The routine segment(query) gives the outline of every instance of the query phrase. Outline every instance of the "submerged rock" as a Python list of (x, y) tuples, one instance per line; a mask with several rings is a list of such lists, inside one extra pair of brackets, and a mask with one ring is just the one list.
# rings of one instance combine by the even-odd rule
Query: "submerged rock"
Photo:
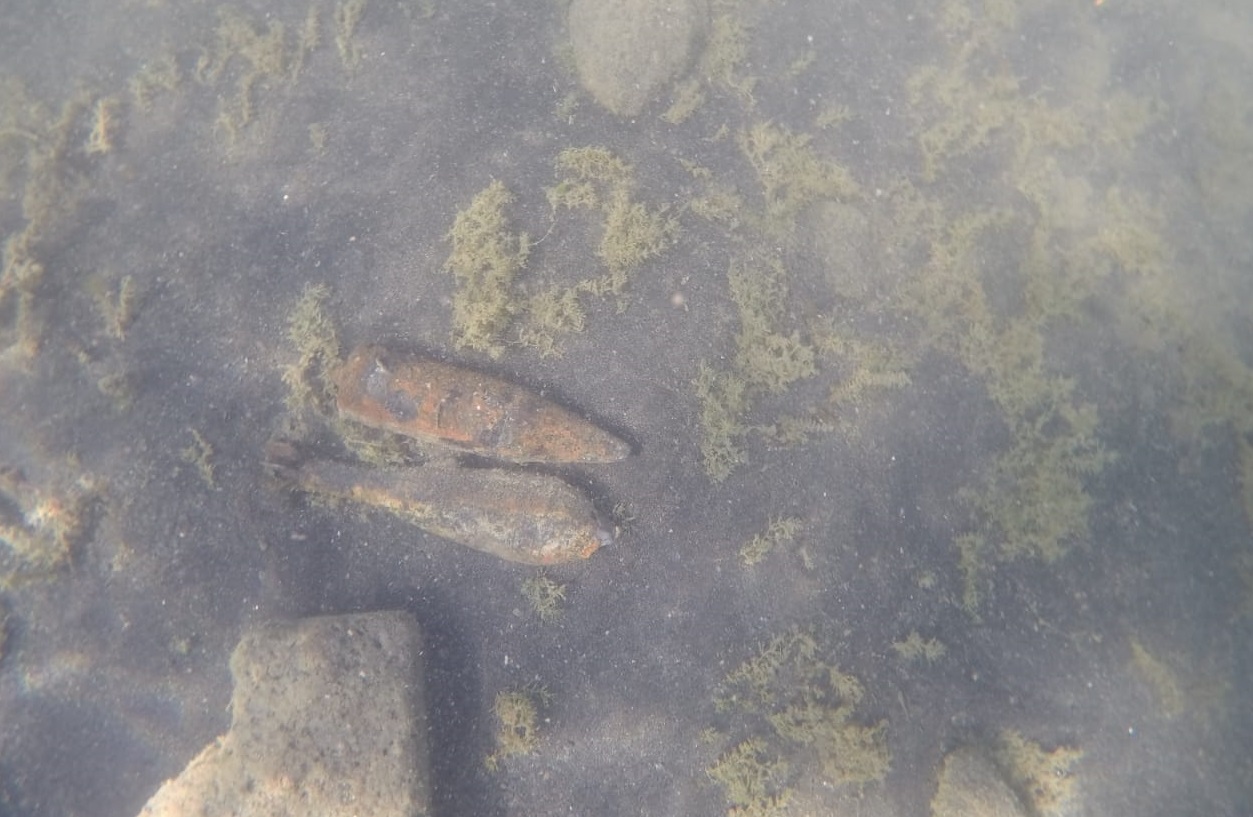
[(142, 809), (141, 817), (204, 816), (293, 817), (297, 815), (405, 817), (430, 813), (429, 761), (421, 660), (422, 636), (416, 621), (402, 611), (313, 618), (264, 626), (241, 639), (229, 662), (234, 680), (231, 729), (204, 749), (177, 778), (167, 781)]
[(946, 755), (939, 775), (937, 792), (931, 802), (931, 817), (1028, 817), (1028, 812), (992, 760), (974, 748), (964, 747), (955, 750)]
[(686, 69), (698, 40), (708, 25), (708, 13), (704, 0), (573, 0), (569, 10), (568, 27), (580, 81), (589, 93), (605, 108), (621, 116), (637, 116), (657, 92)]

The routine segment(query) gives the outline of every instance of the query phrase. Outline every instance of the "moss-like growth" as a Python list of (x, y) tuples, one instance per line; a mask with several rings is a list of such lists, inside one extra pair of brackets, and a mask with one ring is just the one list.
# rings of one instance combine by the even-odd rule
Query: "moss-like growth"
[(541, 573), (523, 580), (520, 588), (522, 595), (532, 610), (542, 622), (548, 622), (557, 618), (561, 613), (565, 598), (566, 586)]
[(1049, 751), (1014, 730), (1005, 730), (1000, 736), (996, 749), (996, 761), (1008, 776), (1013, 787), (1027, 805), (1033, 817), (1058, 817), (1071, 813), (1078, 795), (1073, 768), (1083, 755), (1083, 750), (1067, 746), (1058, 746)]
[(803, 525), (801, 519), (790, 517), (779, 517), (771, 520), (765, 530), (757, 534), (742, 546), (739, 553), (741, 561), (746, 567), (760, 563), (775, 547), (793, 542)]
[(325, 304), (330, 296), (330, 288), (323, 284), (307, 285), (288, 319), (288, 339), (298, 353), (298, 360), (284, 368), (282, 378), (288, 389), (286, 403), (289, 410), (295, 413), (311, 408), (328, 413), (334, 400), (335, 392), (331, 372), (339, 361), (340, 345), (336, 328), (326, 311)]
[(602, 234), (597, 253), (613, 275), (624, 277), (633, 269), (662, 253), (672, 243), (678, 232), (678, 222), (666, 214), (665, 208), (651, 209), (632, 199), (635, 184), (633, 167), (605, 148), (589, 147), (564, 149), (554, 161), (559, 183), (546, 191), (552, 209), (597, 209), (603, 214)]
[(334, 13), (335, 43), (343, 65), (347, 70), (354, 70), (361, 62), (361, 48), (354, 35), (367, 6), (367, 0), (342, 0), (336, 5)]
[(741, 72), (747, 61), (750, 35), (749, 27), (736, 12), (720, 13), (714, 17), (706, 45), (698, 61), (697, 73), (713, 85), (731, 90), (751, 107), (753, 103), (753, 91), (758, 80)]
[(706, 96), (700, 80), (693, 77), (676, 83), (673, 91), (671, 105), (661, 116), (662, 120), (672, 124), (680, 124), (692, 116), (706, 102)]
[(568, 148), (560, 152), (554, 162), (558, 183), (545, 191), (553, 209), (564, 208), (574, 209), (602, 207), (613, 198), (614, 194), (630, 193), (634, 186), (634, 169), (606, 147), (587, 146), (578, 148)]
[(125, 370), (107, 369), (96, 377), (96, 385), (99, 392), (111, 401), (115, 410), (120, 412), (128, 410), (133, 404), (135, 397), (135, 381), (131, 373)]
[(138, 288), (132, 275), (124, 275), (118, 284), (115, 292), (111, 292), (104, 278), (97, 275), (88, 281), (87, 287), (94, 297), (95, 303), (108, 335), (116, 340), (124, 340), (127, 332), (136, 317), (139, 303)]
[(909, 360), (900, 351), (889, 344), (868, 339), (837, 330), (833, 325), (829, 324), (815, 337), (815, 346), (821, 358), (844, 370), (844, 374), (829, 392), (828, 402), (830, 409), (842, 409), (862, 402), (870, 393), (903, 388), (911, 384)]
[(901, 201), (917, 221), (910, 230), (927, 237), (929, 262), (902, 290), (901, 303), (922, 321), (921, 348), (953, 354), (986, 388), (1009, 432), (1010, 446), (992, 456), (978, 482), (961, 490), (959, 496), (972, 512), (974, 528), (958, 542), (966, 586), (963, 605), (973, 613), (978, 597), (977, 577), (988, 559), (1036, 558), (1053, 562), (1086, 537), (1092, 501), (1086, 486), (1112, 459), (1097, 435), (1099, 416), (1094, 405), (1078, 397), (1074, 380), (1053, 371), (1046, 355), (1048, 333), (1062, 320), (1074, 320), (1089, 284), (1074, 272), (1063, 277), (1048, 263), (1048, 229), (1037, 224), (1013, 282), (1020, 287), (1015, 310), (997, 309), (978, 269), (985, 236), (1017, 223), (1015, 213), (985, 208), (954, 219), (912, 200), (906, 190)]
[(745, 205), (743, 199), (733, 188), (718, 184), (709, 184), (703, 195), (690, 199), (687, 207), (693, 214), (721, 226), (731, 232), (737, 231), (745, 217)]
[(97, 100), (93, 111), (90, 131), (83, 148), (84, 152), (89, 155), (104, 154), (110, 153), (116, 148), (118, 132), (121, 126), (121, 101), (115, 97), (106, 97)]
[(196, 428), (189, 428), (192, 439), (192, 443), (180, 451), (180, 459), (186, 463), (194, 466), (202, 481), (210, 488), (216, 488), (214, 459), (214, 450), (212, 446)]
[(46, 305), (41, 295), (46, 270), (40, 258), (42, 241), (58, 221), (76, 208), (89, 188), (84, 169), (84, 128), (90, 128), (92, 98), (83, 90), (65, 100), (56, 114), (47, 106), (29, 97), (20, 81), (0, 81), (0, 187), (12, 202), (20, 189), (21, 214), (26, 223), (5, 238), (2, 265), (0, 269), (0, 355), (26, 366), (39, 352), (46, 323)]
[(743, 459), (743, 441), (749, 429), (743, 417), (761, 394), (783, 392), (791, 383), (816, 374), (815, 349), (794, 331), (786, 335), (780, 330), (788, 297), (784, 267), (776, 260), (757, 266), (734, 260), (728, 274), (731, 293), (738, 309), (740, 327), (735, 339), (736, 353), (731, 370), (719, 371), (702, 362), (693, 385), (700, 405), (701, 451), (707, 475), (715, 482), (723, 481)]
[(5, 547), (0, 553), (0, 585), (22, 578), (48, 576), (71, 564), (76, 549), (89, 535), (93, 515), (92, 510), (101, 498), (102, 486), (95, 478), (82, 472), (75, 462), (71, 462), (44, 487), (30, 483), (19, 470), (0, 465), (0, 544)]
[(510, 343), (536, 348), (542, 356), (560, 355), (559, 336), (584, 330), (588, 318), (581, 297), (621, 296), (634, 269), (666, 250), (677, 233), (678, 223), (661, 209), (651, 209), (631, 198), (634, 182), (633, 168), (607, 149), (598, 147), (564, 149), (555, 160), (557, 183), (545, 191), (555, 219), (560, 211), (570, 209), (592, 210), (604, 216), (597, 253), (608, 270), (605, 274), (568, 285), (526, 284), (517, 280), (527, 260), (530, 243), (525, 233), (511, 232), (505, 210), (514, 199), (498, 180), (483, 191), (459, 214), (449, 235), (454, 247), (446, 266), (455, 276), (458, 287), (453, 304), (454, 340), (458, 346), (499, 356)]
[(704, 470), (714, 483), (724, 481), (744, 459), (743, 440), (748, 430), (741, 417), (748, 404), (745, 392), (745, 382), (731, 373), (717, 370), (702, 362), (693, 385), (699, 406), (700, 448)]
[(615, 279), (614, 292), (620, 291), (632, 270), (662, 253), (670, 246), (679, 230), (678, 222), (665, 214), (665, 208), (652, 209), (632, 198), (635, 186), (635, 170), (606, 147), (567, 148), (557, 156), (555, 164), (558, 183), (546, 190), (552, 209), (599, 209), (605, 220), (601, 223), (600, 242), (596, 252)]
[(561, 352), (556, 340), (560, 334), (583, 331), (586, 324), (586, 313), (578, 298), (580, 286), (573, 287), (549, 287), (529, 297), (525, 304), (526, 320), (518, 327), (518, 339), (523, 345), (537, 349), (542, 357), (560, 356)]
[(779, 330), (788, 296), (785, 270), (780, 262), (773, 260), (763, 266), (732, 262), (728, 277), (732, 297), (738, 308), (741, 329), (736, 337), (736, 370), (750, 388), (777, 394), (797, 380), (809, 377), (816, 373), (814, 348), (802, 340), (796, 331), (786, 334)]
[(602, 238), (597, 253), (611, 271), (628, 271), (661, 254), (673, 241), (678, 232), (678, 221), (666, 215), (665, 209), (650, 209), (638, 202), (633, 202), (626, 190), (616, 190), (606, 206)]
[(982, 576), (985, 571), (987, 544), (984, 536), (978, 532), (963, 534), (955, 538), (954, 545), (958, 552), (958, 567), (963, 579), (963, 587), (961, 606), (970, 615), (977, 616), (981, 598)]
[(720, 784), (731, 815), (738, 817), (774, 817), (785, 813), (791, 794), (786, 786), (789, 768), (788, 763), (761, 738), (753, 737), (742, 741), (721, 756), (707, 771), (711, 779)]
[(858, 194), (859, 187), (845, 168), (833, 162), (819, 158), (812, 148), (809, 135), (794, 133), (785, 127), (768, 123), (758, 123), (739, 135), (739, 146), (756, 172), (763, 189), (767, 226), (774, 230), (789, 230), (797, 215), (808, 205), (825, 198), (848, 198)]
[(538, 743), (537, 727), (538, 717), (537, 697), (541, 697), (544, 691), (540, 690), (534, 695), (527, 691), (498, 692), (493, 705), (493, 713), (497, 721), (496, 750), (484, 760), (488, 770), (496, 771), (502, 762), (512, 757), (533, 753)]
[(5, 345), (24, 362), (34, 358), (38, 351), (42, 335), (43, 321), (36, 304), (36, 294), (45, 274), (45, 267), (34, 256), (31, 244), (34, 231), (29, 229), (11, 236), (4, 242), (3, 265), (0, 269), (0, 315), (7, 330), (4, 334)]
[(905, 639), (895, 642), (891, 646), (901, 660), (908, 662), (916, 662), (924, 659), (928, 664), (933, 663), (943, 657), (947, 652), (947, 647), (941, 642), (934, 638), (925, 639), (915, 630), (910, 632)]
[(170, 53), (164, 53), (144, 63), (128, 81), (128, 87), (135, 107), (142, 111), (150, 110), (158, 95), (176, 90), (181, 86), (182, 74), (175, 56)]
[[(753, 803), (766, 804), (775, 797), (786, 798), (789, 767), (806, 770), (832, 785), (864, 785), (883, 779), (892, 759), (886, 743), (886, 722), (865, 725), (853, 716), (866, 693), (859, 680), (821, 659), (817, 642), (807, 634), (793, 633), (773, 638), (761, 651), (728, 674), (714, 696), (716, 709), (735, 718), (754, 736), (725, 757), (757, 762), (757, 767), (783, 769), (784, 779), (767, 786), (727, 788), (729, 801), (733, 791), (745, 798), (756, 792)], [(788, 763), (784, 766), (763, 762), (772, 756)], [(742, 773), (732, 779), (746, 779)]]
[[(214, 46), (203, 53), (195, 69), (195, 77), (204, 84), (215, 85), (230, 71), (235, 81), (235, 93), (232, 98), (224, 99), (215, 126), (224, 136), (228, 144), (233, 144), (244, 129), (254, 121), (256, 114), (256, 93), (267, 84), (290, 79), (286, 69), (288, 58), (283, 23), (271, 18), (263, 29), (244, 13), (231, 7), (221, 7)], [(230, 69), (232, 63), (239, 64), (239, 69)]]
[(526, 262), (530, 246), (526, 233), (511, 233), (505, 210), (514, 198), (500, 181), (496, 180), (474, 197), (469, 206), (458, 214), (447, 237), (452, 243), (452, 251), (444, 267), (455, 277), (457, 288), (453, 300), (453, 335), (456, 346), (486, 353), (496, 358), (504, 351), (504, 337), (519, 309), (512, 290), (515, 278)]
[(305, 20), (297, 34), (297, 39), (290, 63), (290, 81), (294, 82), (299, 78), (309, 54), (321, 44), (321, 21), (319, 9), (316, 5), (310, 5), (307, 11)]

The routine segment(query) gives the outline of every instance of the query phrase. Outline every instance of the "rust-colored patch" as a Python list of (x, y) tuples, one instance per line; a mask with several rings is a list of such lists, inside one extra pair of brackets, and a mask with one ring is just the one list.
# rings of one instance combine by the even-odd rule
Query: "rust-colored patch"
[(338, 412), (366, 425), (449, 446), (486, 457), (517, 463), (604, 463), (622, 460), (631, 453), (628, 444), (574, 413), (522, 387), (482, 373), (419, 356), (395, 354), (375, 344), (357, 347), (335, 374)]
[(553, 476), (536, 473), (436, 465), (406, 469), (383, 469), (319, 459), (296, 462), (294, 448), (284, 443), (270, 445), (268, 464), (306, 492), (350, 500), (389, 511), (435, 535), (510, 561), (536, 565), (549, 565), (585, 559), (614, 537), (611, 531), (602, 525), (591, 501), (581, 491)]

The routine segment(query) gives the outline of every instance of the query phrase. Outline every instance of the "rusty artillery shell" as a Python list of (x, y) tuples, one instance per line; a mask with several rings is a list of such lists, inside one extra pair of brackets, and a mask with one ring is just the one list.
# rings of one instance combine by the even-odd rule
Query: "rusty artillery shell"
[(624, 459), (631, 451), (625, 442), (572, 412), (520, 386), (478, 372), (418, 356), (394, 354), (376, 345), (359, 346), (335, 373), (338, 412), (360, 423), (487, 457), (517, 463), (605, 463)]
[(304, 491), (351, 500), (388, 511), (435, 535), (509, 561), (538, 565), (548, 565), (584, 559), (614, 538), (612, 532), (602, 525), (589, 497), (556, 477), (535, 473), (429, 465), (419, 468), (390, 470), (316, 459), (291, 466), (270, 462)]

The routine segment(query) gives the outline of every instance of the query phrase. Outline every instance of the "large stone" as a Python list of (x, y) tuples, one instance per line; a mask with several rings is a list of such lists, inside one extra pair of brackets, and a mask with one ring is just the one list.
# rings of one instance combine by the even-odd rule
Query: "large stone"
[(422, 638), (418, 625), (406, 613), (388, 612), (316, 618), (265, 626), (243, 637), (230, 659), (234, 685), (231, 729), (201, 752), (178, 777), (165, 783), (144, 808), (141, 817), (209, 817), (384, 816), (409, 817), (430, 813), (429, 760), (421, 662)]
[(937, 791), (931, 802), (931, 817), (1028, 817), (1028, 812), (993, 762), (982, 753), (970, 746), (954, 750), (946, 755), (939, 775)]
[(579, 77), (583, 85), (601, 105), (619, 116), (638, 115), (654, 95), (688, 67), (695, 44), (708, 25), (708, 13), (704, 0), (573, 0), (569, 8), (568, 27)]

